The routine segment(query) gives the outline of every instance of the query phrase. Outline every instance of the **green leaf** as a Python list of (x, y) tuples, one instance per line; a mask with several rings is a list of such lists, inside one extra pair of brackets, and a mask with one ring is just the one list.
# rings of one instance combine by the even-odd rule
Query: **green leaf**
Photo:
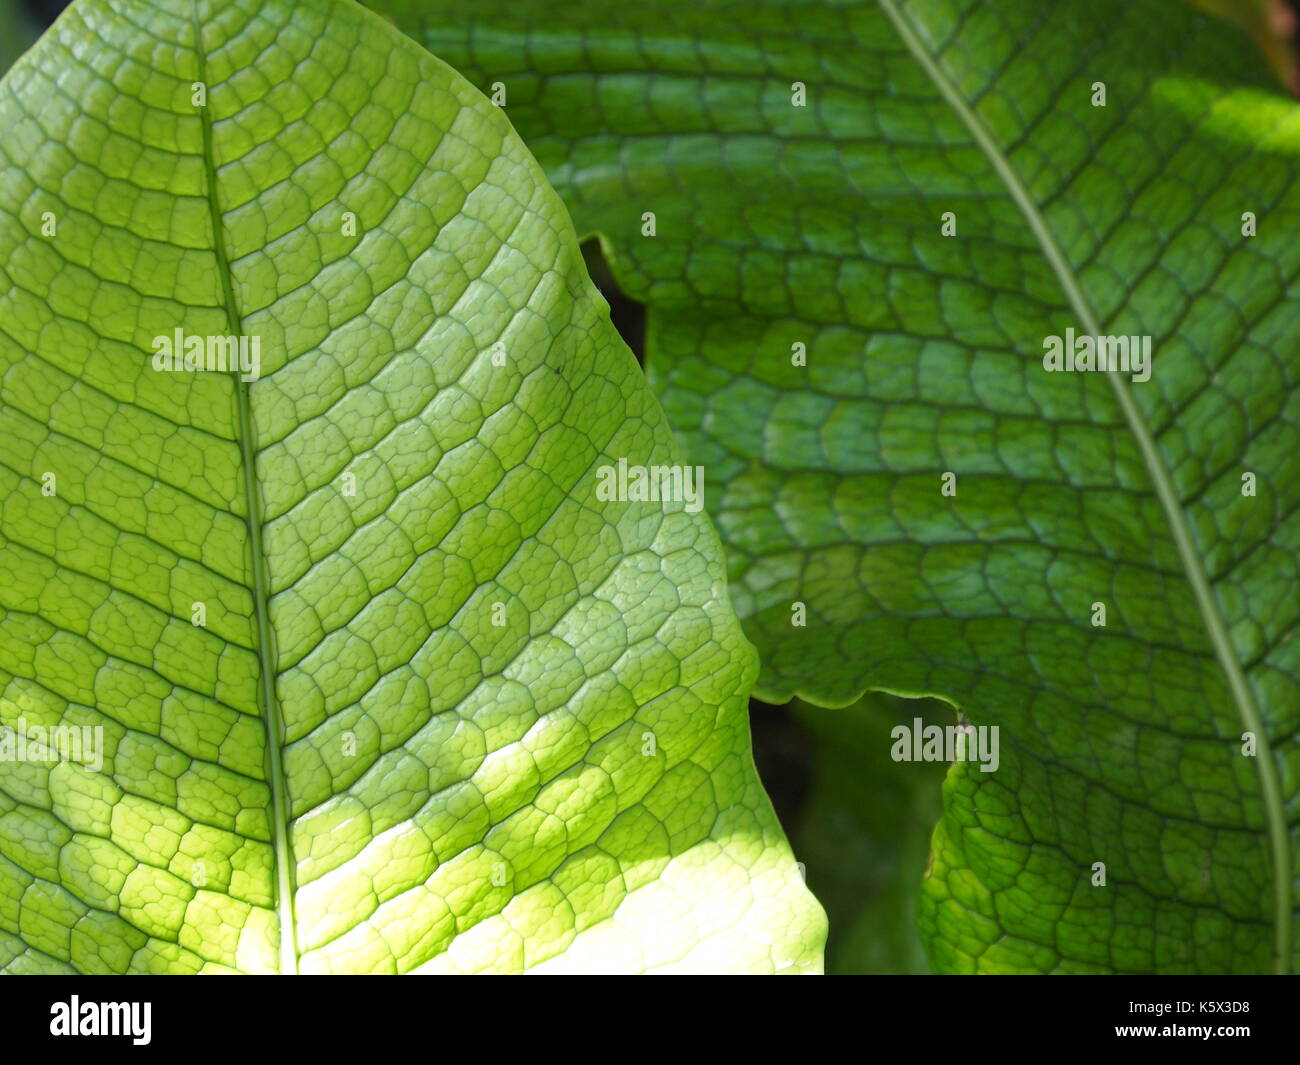
[[(745, 706), (757, 663), (727, 602), (721, 549), (705, 515), (674, 503), (602, 502), (595, 489), (602, 463), (681, 461), (663, 416), (586, 274), (568, 215), (506, 120), (461, 78), (376, 17), (347, 2), (80, 0), (0, 84), (0, 425), (5, 441), (0, 549), (0, 719), (10, 743), (36, 743), (47, 726), (101, 728), (103, 760), (25, 760), (0, 764), (0, 969), (17, 972), (688, 970), (793, 971), (818, 968), (825, 917), (806, 890), (752, 767)], [(260, 373), (157, 371), (155, 337), (258, 337)]]
[[(647, 306), (647, 368), (690, 459), (708, 468), (708, 505), (726, 544), (733, 600), (762, 660), (759, 697), (845, 706), (866, 689), (946, 696), (976, 724), (1003, 728), (1001, 770), (953, 772), (922, 913), (936, 967), (962, 971), (1247, 971), (1293, 967), (1295, 827), (1300, 799), (1300, 601), (1295, 594), (1300, 543), (1299, 241), (1300, 110), (1278, 93), (1245, 38), (1170, 0), (941, 0), (692, 4), (656, 0), (617, 8), (482, 0), (469, 13), (444, 0), (382, 0), (382, 9), (481, 85), (505, 88), (508, 113), (571, 208), (579, 233), (599, 233), (620, 287)], [(1155, 373), (1145, 384), (1111, 373), (1046, 373), (1043, 340), (1067, 333), (1152, 336)], [(956, 474), (956, 496), (941, 495), (942, 474)], [(793, 604), (806, 604), (807, 626), (792, 626)]]

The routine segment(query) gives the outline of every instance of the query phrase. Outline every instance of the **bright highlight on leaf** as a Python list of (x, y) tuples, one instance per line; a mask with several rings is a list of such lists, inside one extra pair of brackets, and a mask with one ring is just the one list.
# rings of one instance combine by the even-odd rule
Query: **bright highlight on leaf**
[(682, 464), (663, 416), (585, 273), (569, 217), (499, 108), (376, 16), (345, 2), (80, 0), (0, 84), (0, 482), (0, 723), (14, 748), (0, 766), (0, 967), (9, 972), (766, 971), (817, 969), (825, 918), (806, 890), (753, 770), (744, 704), (757, 665), (728, 602), (719, 544), (704, 514), (676, 502), (599, 499), (598, 467)]

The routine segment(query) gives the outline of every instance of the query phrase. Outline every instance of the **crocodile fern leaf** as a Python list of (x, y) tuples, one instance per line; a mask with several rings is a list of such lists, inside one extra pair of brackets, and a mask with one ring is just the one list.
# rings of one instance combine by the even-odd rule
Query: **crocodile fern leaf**
[[(762, 661), (760, 696), (844, 707), (866, 689), (941, 696), (1003, 734), (1000, 770), (953, 769), (919, 913), (933, 963), (945, 971), (1227, 972), (1293, 969), (1300, 788), (1300, 596), (1300, 392), (1300, 109), (1278, 92), (1246, 39), (1173, 0), (871, 0), (700, 4), (659, 0), (615, 8), (555, 2), (379, 0), (374, 4), (502, 102), (586, 234), (599, 234), (619, 286), (647, 307), (647, 370), (689, 458), (709, 469), (708, 503), (726, 547), (733, 600)], [(1048, 371), (1043, 344), (1072, 334), (1151, 338), (1151, 376)]]
[[(347, 2), (79, 0), (0, 83), (0, 489), (0, 718), (11, 756), (0, 764), (0, 968), (10, 972), (800, 971), (818, 968), (825, 919), (803, 884), (752, 766), (744, 701), (757, 666), (727, 600), (720, 547), (706, 517), (679, 504), (603, 500), (596, 489), (601, 464), (681, 462), (661, 411), (585, 273), (569, 216), (507, 121), (459, 76), (369, 12)], [(103, 739), (98, 755), (39, 746), (72, 728)]]

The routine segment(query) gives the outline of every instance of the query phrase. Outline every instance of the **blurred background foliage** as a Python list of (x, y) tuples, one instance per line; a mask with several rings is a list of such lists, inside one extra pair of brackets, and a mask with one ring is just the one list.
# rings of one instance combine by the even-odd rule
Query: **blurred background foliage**
[(1192, 5), (1234, 23), (1249, 35), (1264, 54), (1279, 80), (1293, 95), (1300, 97), (1300, 7), (1296, 0), (1186, 0)]
[[(931, 833), (942, 812), (941, 787), (948, 768), (945, 764), (892, 762), (890, 729), (920, 716), (926, 724), (951, 724), (958, 720), (952, 707), (933, 699), (905, 699), (873, 692), (846, 708), (826, 709), (795, 701), (785, 707), (750, 702), (755, 761), (809, 884), (828, 912), (831, 925), (825, 966), (830, 973), (916, 974), (930, 971), (915, 923), (917, 894), (928, 865)], [(1300, 98), (1300, 0), (1181, 0), (1232, 23), (1252, 37), (1281, 84)], [(0, 0), (0, 73), (8, 69), (66, 6), (66, 0)], [(591, 275), (610, 303), (612, 320), (639, 360), (643, 358), (645, 309), (619, 292), (594, 239), (582, 246)]]

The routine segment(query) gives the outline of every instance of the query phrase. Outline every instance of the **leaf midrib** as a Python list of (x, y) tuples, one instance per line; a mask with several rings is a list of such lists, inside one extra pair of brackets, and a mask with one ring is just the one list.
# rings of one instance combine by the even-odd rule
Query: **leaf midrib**
[[(1257, 736), (1257, 769), (1273, 867), (1274, 927), (1274, 971), (1281, 975), (1290, 972), (1292, 926), (1290, 843), (1280, 782), (1271, 746), (1258, 708), (1194, 544), (1185, 513), (1173, 487), (1171, 476), (1146, 422), (1131, 395), (1128, 383), (1115, 373), (1106, 374), (1125, 419), (1136, 440), (1166, 519), (1208, 636), (1225, 677), (1243, 727)], [(1100, 335), (1100, 328), (1090, 302), (1040, 209), (988, 129), (926, 47), (916, 28), (893, 0), (877, 1), (912, 55), (971, 134), (1027, 221), (1077, 317), (1089, 335)]]
[[(256, 471), (255, 439), (251, 411), (251, 382), (244, 382), (237, 372), (232, 377), (236, 394), (239, 444), (245, 489), (246, 523), (248, 527), (259, 666), (262, 692), (262, 717), (266, 739), (276, 880), (276, 908), (279, 930), (278, 942), (281, 974), (297, 974), (297, 950), (287, 793), (281, 747), (285, 730), (274, 684), (276, 672), (273, 651), (273, 632), (269, 618), (268, 566), (262, 543), (263, 508)], [(242, 335), (242, 320), (234, 297), (231, 268), (224, 244), (223, 216), (218, 203), (212, 123), (206, 96), (204, 106), (198, 108), (203, 140), (202, 160), (206, 196), (211, 222), (215, 267), (220, 280), (229, 334)], [(199, 82), (210, 92), (202, 43), (202, 25), (198, 10), (199, 0), (194, 0), (193, 17), (194, 44)]]

